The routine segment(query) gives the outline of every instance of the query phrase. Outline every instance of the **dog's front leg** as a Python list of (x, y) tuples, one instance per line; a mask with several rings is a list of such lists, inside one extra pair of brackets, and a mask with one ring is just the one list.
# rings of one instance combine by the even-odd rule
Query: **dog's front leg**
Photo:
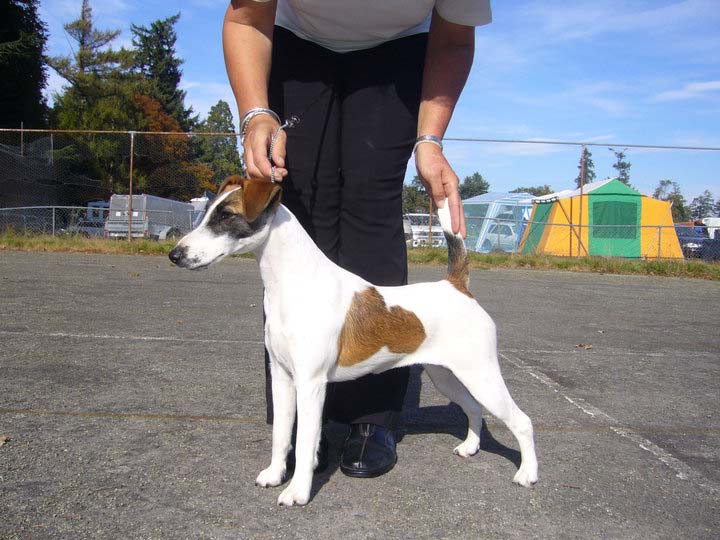
[(268, 487), (277, 486), (281, 484), (286, 471), (286, 458), (291, 445), (292, 429), (295, 417), (296, 407), (296, 395), (294, 383), (289, 373), (273, 359), (271, 354), (272, 391), (274, 414), (272, 434), (272, 451), (271, 464), (259, 474), (255, 482), (257, 486)]
[(286, 506), (305, 505), (309, 501), (313, 475), (320, 438), (323, 406), (325, 395), (326, 381), (317, 379), (296, 380), (298, 421), (295, 453), (296, 459), (295, 473), (289, 485), (281, 494), (278, 499), (278, 504)]

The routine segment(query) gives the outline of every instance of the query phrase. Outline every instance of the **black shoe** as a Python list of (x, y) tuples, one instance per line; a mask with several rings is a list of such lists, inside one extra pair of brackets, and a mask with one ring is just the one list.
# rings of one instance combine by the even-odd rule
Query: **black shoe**
[(396, 445), (392, 431), (382, 426), (365, 423), (351, 424), (351, 430), (344, 444), (339, 465), (342, 472), (347, 476), (362, 478), (372, 478), (385, 474), (393, 468), (397, 460)]
[[(314, 472), (320, 473), (327, 469), (329, 462), (329, 451), (328, 440), (323, 433), (320, 440), (317, 458), (318, 458), (318, 463), (314, 470)], [(286, 461), (286, 467), (287, 471), (294, 471), (296, 463), (295, 458), (295, 440), (293, 437), (293, 447), (288, 454)]]

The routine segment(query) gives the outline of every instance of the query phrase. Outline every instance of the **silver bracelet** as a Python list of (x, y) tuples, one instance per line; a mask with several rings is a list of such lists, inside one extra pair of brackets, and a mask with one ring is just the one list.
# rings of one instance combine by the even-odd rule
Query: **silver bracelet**
[(241, 121), (240, 126), (240, 131), (241, 139), (243, 139), (246, 134), (247, 130), (250, 120), (256, 116), (264, 114), (268, 115), (273, 117), (280, 125), (281, 121), (278, 115), (270, 109), (257, 107), (259, 108), (253, 108), (247, 111), (244, 115)]
[(443, 148), (442, 140), (438, 137), (433, 135), (421, 135), (416, 138), (416, 141), (412, 151), (413, 155), (416, 152), (417, 148), (420, 144), (426, 143), (430, 143), (435, 145), (439, 147), (442, 152)]

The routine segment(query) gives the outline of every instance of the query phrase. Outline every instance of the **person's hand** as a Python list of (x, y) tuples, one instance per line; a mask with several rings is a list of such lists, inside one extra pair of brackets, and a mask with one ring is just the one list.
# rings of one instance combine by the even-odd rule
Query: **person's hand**
[[(272, 164), (268, 158), (268, 154), (273, 136), (279, 127), (277, 121), (269, 115), (263, 114), (251, 118), (247, 128), (244, 141), (245, 163), (248, 177), (252, 180), (272, 181), (271, 172)], [(285, 131), (281, 130), (274, 144), (272, 157), (275, 165), (275, 171), (274, 180), (280, 182), (288, 173), (285, 167), (286, 144), (287, 137)]]
[(464, 214), (459, 193), (459, 180), (439, 147), (433, 144), (418, 144), (415, 155), (417, 172), (422, 183), (438, 208), (442, 206), (446, 197), (450, 207), (452, 229), (455, 234), (459, 233), (464, 239), (466, 235), (466, 227)]

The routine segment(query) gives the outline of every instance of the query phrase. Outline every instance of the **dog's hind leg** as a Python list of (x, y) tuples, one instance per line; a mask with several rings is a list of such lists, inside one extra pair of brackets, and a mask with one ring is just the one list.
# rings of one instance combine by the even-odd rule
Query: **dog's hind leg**
[(538, 478), (538, 468), (534, 442), (532, 421), (515, 403), (509, 393), (502, 377), (497, 359), (494, 358), (487, 362), (477, 362), (470, 366), (465, 358), (458, 366), (452, 366), (452, 371), (477, 401), (493, 415), (505, 423), (519, 443), (521, 454), (521, 465), (513, 479), (515, 483), (528, 487), (536, 482)]
[(453, 450), (455, 454), (462, 457), (470, 457), (478, 452), (480, 445), (480, 436), (482, 424), (482, 408), (466, 388), (449, 369), (441, 366), (428, 364), (423, 367), (435, 386), (442, 394), (462, 408), (468, 419), (468, 432), (465, 440)]
[(298, 418), (295, 457), (296, 461), (295, 470), (292, 480), (278, 498), (278, 504), (283, 506), (304, 505), (309, 501), (312, 483), (313, 472), (317, 463), (317, 455), (320, 439), (322, 419), (322, 411), (325, 397), (326, 381), (318, 379), (296, 379), (297, 403)]
[(257, 486), (269, 487), (277, 486), (281, 484), (286, 471), (286, 458), (291, 446), (292, 429), (294, 423), (296, 408), (296, 395), (295, 386), (289, 373), (271, 359), (272, 390), (274, 414), (272, 433), (272, 451), (271, 464), (259, 474), (255, 482)]

